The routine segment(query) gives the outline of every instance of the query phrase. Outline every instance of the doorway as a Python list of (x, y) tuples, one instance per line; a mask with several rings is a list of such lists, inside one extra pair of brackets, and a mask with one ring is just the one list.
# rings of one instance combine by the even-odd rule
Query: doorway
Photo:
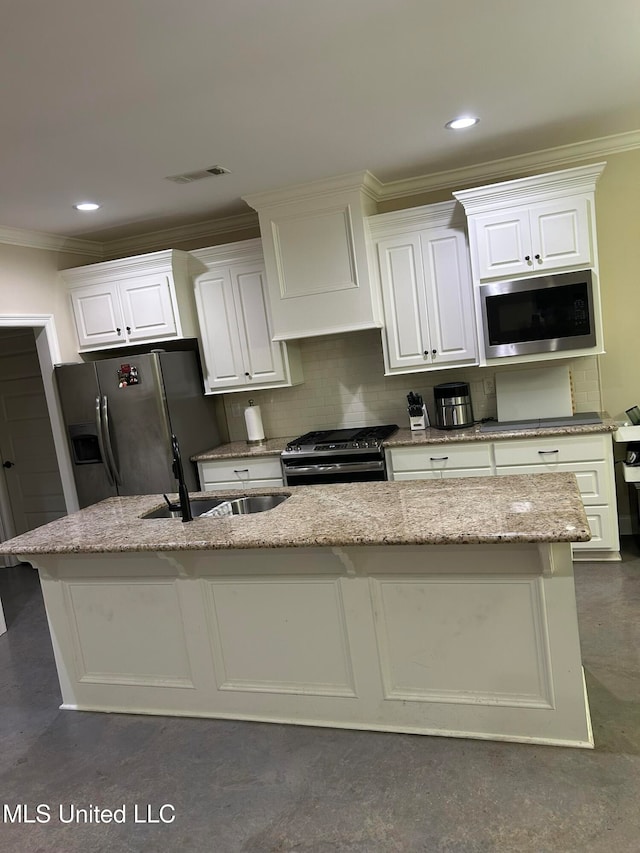
[[(38, 428), (48, 433), (48, 447), (47, 454), (51, 460), (50, 448), (53, 442), (53, 453), (57, 461), (56, 470), (51, 470), (52, 461), (45, 462), (40, 481), (35, 484), (51, 496), (34, 510), (34, 503), (27, 507), (27, 521), (22, 517), (14, 521), (15, 496), (10, 497), (6, 473), (15, 473), (13, 466), (0, 467), (0, 541), (18, 534), (25, 525), (29, 528), (78, 509), (78, 505), (70, 457), (53, 382), (53, 364), (61, 361), (53, 317), (49, 315), (0, 315), (0, 343), (4, 336), (9, 336), (1, 350), (10, 353), (12, 346), (24, 347), (26, 341), (30, 364), (28, 370), (32, 396), (35, 388), (38, 402), (27, 394), (21, 396), (20, 406), (33, 407), (33, 412), (37, 415), (34, 419), (40, 421)], [(4, 454), (0, 463), (16, 461), (10, 456), (15, 450), (9, 444), (9, 451), (0, 450)], [(34, 488), (33, 483), (24, 487), (28, 505), (31, 500), (28, 492)], [(0, 566), (16, 562), (0, 559)], [(63, 500), (61, 505), (59, 493), (61, 487)], [(11, 340), (14, 333), (18, 333), (18, 339)], [(46, 425), (47, 417), (49, 421), (48, 431)], [(46, 410), (46, 418), (41, 417)]]
[(7, 526), (12, 528), (12, 535), (18, 535), (65, 515), (66, 507), (33, 329), (29, 328), (0, 329), (0, 458), (8, 513)]

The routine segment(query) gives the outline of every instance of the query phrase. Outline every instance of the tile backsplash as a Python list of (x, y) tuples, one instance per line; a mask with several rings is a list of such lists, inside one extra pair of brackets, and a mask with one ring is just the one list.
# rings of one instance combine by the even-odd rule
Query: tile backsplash
[[(392, 423), (408, 428), (406, 395), (411, 391), (421, 394), (426, 403), (430, 419), (434, 422), (433, 386), (444, 382), (459, 381), (469, 382), (475, 419), (496, 417), (495, 373), (509, 368), (458, 368), (385, 377), (380, 330), (369, 330), (352, 333), (305, 339), (300, 344), (305, 383), (289, 388), (224, 394), (224, 406), (231, 442), (246, 439), (244, 409), (251, 398), (260, 408), (267, 438), (301, 435), (308, 430)], [(600, 411), (602, 407), (597, 356), (591, 356), (552, 362), (569, 364), (571, 373), (576, 411)], [(528, 365), (511, 365), (512, 369)], [(530, 367), (543, 365), (539, 362)]]

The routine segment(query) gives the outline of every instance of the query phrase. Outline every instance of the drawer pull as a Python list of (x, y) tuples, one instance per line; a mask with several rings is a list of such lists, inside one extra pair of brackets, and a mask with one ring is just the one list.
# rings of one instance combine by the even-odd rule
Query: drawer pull
[(538, 453), (542, 455), (543, 454), (555, 454), (559, 453), (559, 452), (558, 448), (554, 450), (539, 450)]
[(243, 469), (233, 469), (235, 474), (249, 473), (249, 469), (247, 468)]
[(449, 457), (448, 456), (445, 456), (441, 457), (430, 457), (430, 461), (447, 461)]

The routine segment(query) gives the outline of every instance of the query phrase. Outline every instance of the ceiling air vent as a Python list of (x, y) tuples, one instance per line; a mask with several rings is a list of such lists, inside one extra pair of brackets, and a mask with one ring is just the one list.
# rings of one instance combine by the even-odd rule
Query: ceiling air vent
[(209, 168), (192, 172), (169, 176), (166, 179), (173, 182), (181, 184), (185, 184), (204, 179), (224, 174), (230, 173), (230, 170), (220, 165), (216, 165)]

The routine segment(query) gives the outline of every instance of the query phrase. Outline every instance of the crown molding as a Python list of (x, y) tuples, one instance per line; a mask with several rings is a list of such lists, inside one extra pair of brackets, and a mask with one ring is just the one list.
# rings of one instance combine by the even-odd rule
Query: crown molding
[(243, 196), (243, 200), (252, 207), (259, 211), (266, 208), (334, 195), (336, 193), (355, 191), (361, 192), (375, 202), (381, 200), (384, 186), (368, 169), (358, 172), (350, 173), (297, 185), (288, 186), (280, 189), (262, 192)]
[(474, 165), (381, 184), (381, 199), (386, 200), (403, 198), (471, 183), (494, 180), (533, 169), (549, 169), (571, 164), (578, 160), (610, 155), (640, 148), (640, 130), (532, 152)]
[(242, 261), (251, 262), (255, 260), (262, 261), (263, 257), (262, 240), (258, 238), (247, 240), (189, 251), (189, 255), (192, 268), (196, 266), (194, 262), (200, 261), (204, 266), (214, 266)]
[(75, 238), (63, 237), (43, 232), (37, 232), (12, 227), (0, 226), (0, 243), (17, 246), (84, 255), (101, 259), (104, 257), (104, 245), (100, 242)]
[(143, 235), (111, 241), (104, 243), (104, 257), (113, 257), (165, 248), (177, 243), (200, 239), (259, 227), (258, 217), (256, 213), (252, 211), (247, 213), (216, 219), (204, 220), (193, 224), (169, 228), (147, 233)]
[(565, 196), (572, 193), (593, 193), (599, 178), (606, 165), (606, 161), (595, 164), (542, 174), (465, 190), (453, 192), (454, 197), (460, 201), (468, 215), (494, 209), (497, 203), (508, 205), (521, 205), (525, 201), (532, 203), (558, 196)]
[(410, 230), (416, 227), (422, 229), (426, 226), (435, 227), (448, 227), (453, 228), (457, 226), (463, 228), (466, 222), (462, 206), (456, 200), (452, 200), (424, 206), (414, 207), (368, 216), (367, 221), (370, 233), (375, 236), (381, 233), (387, 234), (391, 229)]
[(76, 284), (84, 285), (90, 283), (99, 283), (103, 281), (112, 281), (115, 272), (120, 274), (124, 277), (134, 277), (138, 275), (146, 275), (153, 272), (175, 274), (179, 269), (186, 270), (189, 256), (187, 252), (173, 249), (169, 249), (152, 253), (112, 260), (99, 263), (62, 270), (60, 274), (65, 282), (72, 287)]
[[(251, 206), (297, 200), (316, 194), (328, 194), (357, 188), (375, 202), (407, 198), (424, 193), (493, 181), (532, 170), (557, 168), (574, 163), (578, 160), (603, 157), (640, 148), (640, 130), (637, 130), (572, 144), (537, 151), (473, 165), (385, 183), (366, 170), (271, 192), (252, 194), (243, 198)], [(218, 219), (205, 220), (197, 223), (160, 230), (133, 237), (103, 242), (79, 238), (72, 238), (0, 225), (0, 243), (87, 256), (103, 260), (130, 254), (140, 254), (180, 243), (258, 227), (258, 216), (253, 212)]]

